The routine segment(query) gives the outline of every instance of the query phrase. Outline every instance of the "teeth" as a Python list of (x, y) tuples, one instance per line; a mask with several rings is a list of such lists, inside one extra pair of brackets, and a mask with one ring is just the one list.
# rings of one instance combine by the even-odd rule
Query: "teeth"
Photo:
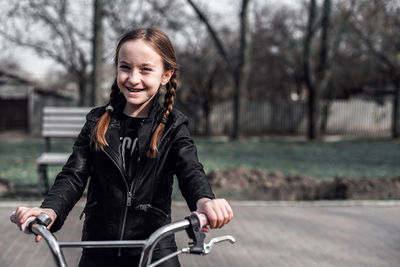
[(127, 86), (127, 90), (131, 92), (139, 92), (145, 89), (136, 89), (128, 88)]

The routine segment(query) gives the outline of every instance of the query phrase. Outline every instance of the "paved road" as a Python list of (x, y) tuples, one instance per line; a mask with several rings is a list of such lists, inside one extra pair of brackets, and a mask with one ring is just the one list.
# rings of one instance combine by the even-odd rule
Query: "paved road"
[[(368, 201), (336, 202), (232, 202), (235, 215), (234, 220), (223, 229), (213, 231), (212, 235), (217, 236), (230, 233), (238, 239), (236, 245), (224, 244), (217, 245), (209, 256), (199, 256), (185, 255), (180, 258), (183, 266), (340, 266), (400, 266), (400, 201)], [(43, 267), (54, 266), (51, 256), (46, 247), (45, 243), (35, 244), (32, 237), (20, 233), (14, 225), (8, 223), (8, 214), (20, 203), (0, 202), (1, 235), (0, 240), (0, 267), (38, 266)], [(68, 241), (79, 241), (82, 221), (76, 220), (83, 207), (83, 203), (79, 203), (70, 214), (68, 221), (64, 227), (57, 235), (59, 240)], [(65, 249), (65, 254), (70, 266), (76, 266), (80, 251), (76, 249)], [(173, 216), (177, 219), (182, 218), (187, 215), (187, 207), (182, 203), (174, 203)], [(185, 234), (177, 234), (178, 246), (184, 244)], [(27, 203), (32, 206), (37, 203)]]

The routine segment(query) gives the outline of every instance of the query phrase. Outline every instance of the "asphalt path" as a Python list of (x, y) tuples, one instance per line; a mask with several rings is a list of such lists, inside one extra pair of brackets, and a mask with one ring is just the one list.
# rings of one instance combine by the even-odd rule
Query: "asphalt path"
[[(207, 234), (207, 239), (227, 234), (233, 235), (237, 240), (236, 244), (222, 243), (216, 245), (208, 256), (184, 255), (180, 256), (181, 266), (340, 266), (400, 266), (400, 201), (330, 201), (308, 202), (246, 202), (231, 202), (234, 212), (234, 219), (222, 229), (213, 230), (211, 234)], [(39, 204), (34, 202), (8, 202), (2, 201), (0, 205), (1, 232), (0, 239), (0, 267), (19, 267), (24, 266), (51, 267), (55, 266), (51, 255), (44, 241), (37, 244), (33, 241), (33, 237), (21, 233), (14, 224), (9, 223), (9, 214), (19, 205), (34, 206)], [(80, 241), (82, 222), (78, 218), (85, 202), (81, 201), (74, 208), (62, 230), (56, 234), (58, 239), (64, 241)], [(173, 205), (173, 217), (176, 221), (188, 215), (188, 210), (185, 204), (176, 201)], [(64, 253), (68, 262), (68, 266), (77, 266), (80, 254), (80, 249), (64, 249)], [(178, 233), (177, 238), (178, 247), (184, 247), (188, 240), (185, 233)]]

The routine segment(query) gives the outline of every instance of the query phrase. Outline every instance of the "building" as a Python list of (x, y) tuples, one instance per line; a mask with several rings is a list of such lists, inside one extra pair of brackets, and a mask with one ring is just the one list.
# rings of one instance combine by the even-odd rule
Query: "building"
[(0, 132), (5, 131), (22, 131), (28, 133), (37, 135), (40, 134), (41, 117), (41, 113), (44, 106), (77, 106), (77, 101), (70, 97), (64, 96), (54, 91), (55, 90), (41, 88), (32, 81), (21, 77), (17, 74), (11, 73), (0, 69), (0, 110), (1, 114), (0, 119)]

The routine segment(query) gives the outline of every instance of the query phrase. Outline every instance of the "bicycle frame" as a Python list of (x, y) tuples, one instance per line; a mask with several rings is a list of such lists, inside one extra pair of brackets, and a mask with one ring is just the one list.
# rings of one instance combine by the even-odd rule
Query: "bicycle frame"
[[(200, 229), (207, 224), (205, 216), (206, 215), (194, 213), (193, 214), (180, 221), (173, 222), (162, 227), (157, 230), (146, 240), (129, 240), (107, 241), (92, 241), (70, 242), (59, 242), (53, 234), (46, 227), (47, 224), (37, 219), (29, 224), (29, 229), (36, 235), (40, 235), (45, 239), (58, 267), (67, 267), (66, 261), (61, 248), (81, 247), (79, 248), (142, 248), (142, 252), (139, 267), (153, 267), (173, 257), (182, 253), (207, 254), (210, 252), (214, 244), (225, 240), (235, 244), (235, 239), (229, 235), (213, 239), (207, 244), (204, 243), (205, 234)], [(194, 241), (190, 243), (190, 246), (177, 251), (153, 263), (151, 263), (154, 248), (162, 238), (183, 230), (186, 230), (189, 237)]]

